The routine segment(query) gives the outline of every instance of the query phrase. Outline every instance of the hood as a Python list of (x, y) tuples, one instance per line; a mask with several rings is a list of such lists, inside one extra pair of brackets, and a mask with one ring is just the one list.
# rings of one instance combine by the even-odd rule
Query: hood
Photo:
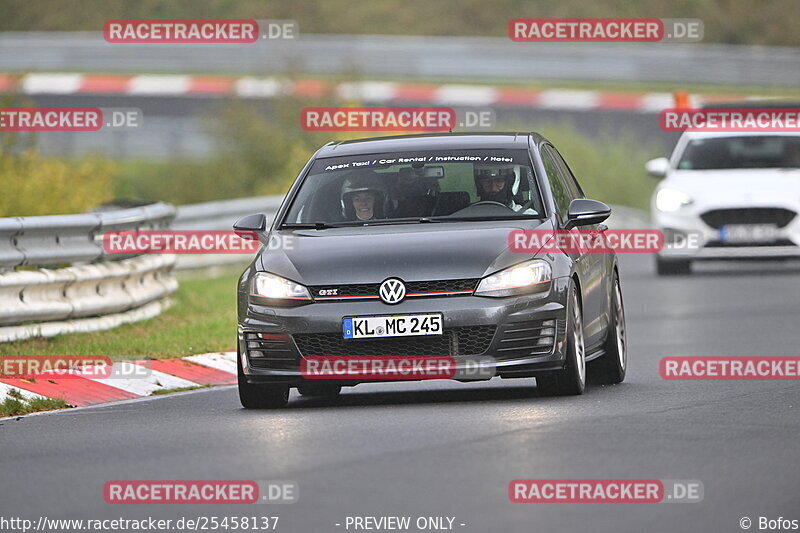
[(291, 243), (291, 249), (264, 251), (257, 262), (260, 270), (271, 272), (307, 285), (378, 283), (390, 277), (397, 277), (405, 281), (421, 281), (425, 280), (479, 278), (503, 268), (531, 258), (533, 254), (514, 253), (508, 250), (508, 234), (515, 229), (546, 229), (541, 220), (441, 223), (327, 229), (323, 230), (285, 230), (274, 233)]
[(658, 188), (672, 188), (685, 192), (695, 199), (705, 203), (723, 206), (729, 204), (734, 205), (793, 206), (796, 210), (800, 203), (800, 169), (721, 169), (719, 170), (677, 170), (670, 173), (667, 179), (661, 182)]

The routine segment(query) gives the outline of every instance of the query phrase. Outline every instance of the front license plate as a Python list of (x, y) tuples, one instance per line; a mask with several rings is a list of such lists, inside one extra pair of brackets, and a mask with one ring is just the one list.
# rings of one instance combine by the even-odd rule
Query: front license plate
[(764, 224), (735, 224), (723, 226), (720, 230), (720, 240), (727, 243), (766, 242), (776, 241), (780, 236), (780, 231), (778, 227), (774, 225)]
[(443, 320), (441, 312), (433, 314), (397, 315), (361, 317), (344, 317), (343, 322), (343, 334), (345, 339), (380, 338), (389, 337), (429, 335), (440, 335), (444, 332), (442, 326)]

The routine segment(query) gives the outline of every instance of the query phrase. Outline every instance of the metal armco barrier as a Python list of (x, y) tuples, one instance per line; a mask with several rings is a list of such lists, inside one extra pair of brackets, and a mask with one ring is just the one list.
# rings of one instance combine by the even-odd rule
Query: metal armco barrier
[[(93, 331), (149, 316), (167, 306), (167, 297), (177, 289), (177, 282), (172, 274), (176, 258), (171, 255), (128, 257), (106, 255), (102, 245), (103, 232), (114, 230), (168, 229), (177, 211), (173, 205), (157, 203), (136, 208), (71, 215), (0, 218), (0, 342), (75, 331)], [(89, 317), (103, 317), (114, 314), (115, 319), (105, 320)]]
[(57, 266), (81, 262), (92, 262), (104, 257), (101, 238), (105, 231), (124, 230), (164, 229), (169, 226), (176, 213), (175, 206), (162, 203), (157, 203), (146, 206), (128, 209), (83, 214), (4, 218), (0, 219), (0, 270), (23, 266)]
[(102, 235), (108, 231), (165, 229), (220, 230), (231, 229), (233, 222), (246, 214), (261, 213), (273, 218), (283, 196), (269, 196), (203, 203), (177, 207), (162, 202), (135, 208), (70, 215), (0, 218), (0, 342), (67, 333), (108, 329), (122, 324), (155, 316), (168, 306), (168, 296), (177, 290), (178, 283), (173, 275), (174, 268), (197, 269), (249, 261), (252, 256), (228, 255), (187, 255), (183, 256), (165, 255), (124, 256), (107, 254), (102, 247)]

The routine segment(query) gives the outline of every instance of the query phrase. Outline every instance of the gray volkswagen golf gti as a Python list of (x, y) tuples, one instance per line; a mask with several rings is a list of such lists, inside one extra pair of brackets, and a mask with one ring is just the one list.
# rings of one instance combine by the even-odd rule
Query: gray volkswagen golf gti
[(376, 376), (342, 375), (313, 380), (305, 370), (310, 359), (380, 357), (385, 361), (430, 356), (448, 357), (457, 371), (449, 377), (460, 380), (535, 377), (540, 394), (577, 395), (583, 392), (589, 374), (597, 383), (618, 383), (624, 380), (627, 362), (624, 314), (616, 254), (537, 247), (521, 252), (510, 247), (509, 234), (521, 230), (590, 230), (602, 234), (611, 209), (601, 202), (586, 199), (575, 177), (555, 147), (536, 132), (491, 134), (440, 134), (388, 137), (326, 144), (310, 159), (288, 193), (270, 226), (264, 214), (247, 215), (233, 226), (239, 234), (255, 234), (265, 244), (238, 281), (238, 384), (241, 403), (245, 408), (272, 408), (286, 405), (292, 386), (303, 395), (335, 397), (343, 387), (370, 381), (389, 381)]

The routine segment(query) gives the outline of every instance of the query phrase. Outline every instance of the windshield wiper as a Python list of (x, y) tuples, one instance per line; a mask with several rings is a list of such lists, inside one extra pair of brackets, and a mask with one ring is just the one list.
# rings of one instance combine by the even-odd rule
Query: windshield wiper
[(439, 222), (441, 221), (428, 217), (420, 217), (418, 218), (406, 218), (392, 219), (380, 220), (382, 219), (360, 221), (360, 225), (370, 226), (377, 225), (384, 225), (407, 224), (428, 223)]
[(288, 229), (313, 229), (320, 230), (338, 227), (341, 227), (341, 225), (327, 223), (325, 222), (314, 222), (312, 223), (284, 223), (281, 225), (281, 229), (285, 228)]
[(509, 215), (488, 217), (484, 216), (463, 217), (441, 216), (433, 217), (428, 221), (435, 222), (462, 221), (488, 221), (511, 220), (541, 219), (545, 217), (529, 214), (527, 215), (519, 214), (517, 215)]
[(335, 223), (320, 222), (308, 223), (285, 223), (281, 225), (281, 229), (313, 229), (320, 230), (332, 228), (369, 226), (425, 223), (442, 222), (429, 217), (414, 218), (408, 217), (409, 218), (389, 219), (376, 219), (360, 221), (351, 221)]

